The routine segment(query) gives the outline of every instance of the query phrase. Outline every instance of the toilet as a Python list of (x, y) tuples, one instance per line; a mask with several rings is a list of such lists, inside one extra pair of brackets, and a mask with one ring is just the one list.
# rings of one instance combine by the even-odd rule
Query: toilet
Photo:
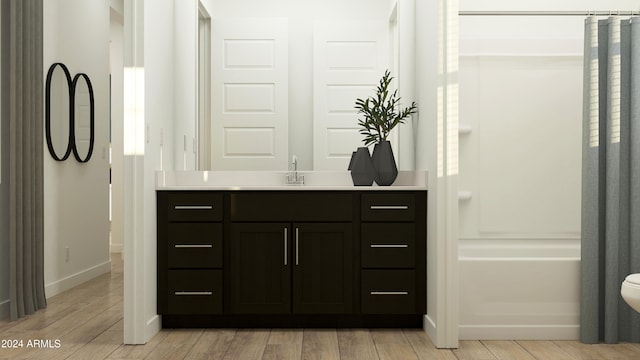
[(640, 313), (640, 273), (635, 273), (627, 276), (622, 284), (621, 289), (621, 295), (628, 305), (636, 311)]

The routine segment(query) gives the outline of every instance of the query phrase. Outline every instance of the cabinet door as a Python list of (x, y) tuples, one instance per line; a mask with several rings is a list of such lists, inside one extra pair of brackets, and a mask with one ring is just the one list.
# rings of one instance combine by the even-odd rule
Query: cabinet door
[(300, 314), (331, 314), (350, 313), (353, 309), (353, 265), (352, 254), (353, 250), (352, 223), (316, 223), (312, 224), (298, 223), (293, 226), (294, 251), (292, 261), (294, 265), (293, 280), (294, 287), (293, 298), (293, 312)]
[(291, 290), (290, 231), (289, 224), (267, 223), (237, 223), (232, 225), (232, 236), (230, 243), (231, 260), (229, 266), (231, 281), (226, 287), (226, 291), (230, 291), (231, 297), (231, 312), (235, 314), (279, 314), (291, 312)]

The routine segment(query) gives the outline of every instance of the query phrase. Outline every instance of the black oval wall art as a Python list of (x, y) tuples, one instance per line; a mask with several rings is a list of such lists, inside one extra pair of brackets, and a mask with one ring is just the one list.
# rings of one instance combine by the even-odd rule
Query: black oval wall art
[[(63, 161), (67, 159), (72, 151), (72, 146), (73, 142), (70, 124), (72, 122), (70, 113), (72, 97), (71, 95), (72, 81), (68, 68), (63, 63), (54, 63), (49, 69), (46, 77), (45, 98), (45, 130), (47, 146), (52, 157), (58, 161)], [(67, 147), (62, 151), (63, 145)], [(56, 152), (57, 147), (60, 152)], [(55, 97), (52, 102), (52, 96)], [(66, 131), (67, 135), (63, 136)]]
[[(88, 76), (83, 73), (79, 73), (73, 79), (72, 94), (71, 98), (72, 100), (71, 109), (73, 121), (71, 122), (72, 126), (71, 132), (74, 144), (72, 148), (73, 153), (76, 160), (82, 163), (87, 162), (91, 157), (94, 145), (95, 120), (94, 107), (94, 97), (92, 85)], [(86, 154), (82, 157), (80, 153)]]
[(54, 63), (49, 68), (46, 79), (45, 98), (45, 131), (47, 146), (52, 157), (58, 161), (65, 161), (72, 152), (77, 161), (83, 163), (88, 162), (92, 155), (95, 141), (95, 108), (93, 88), (89, 76), (83, 73), (79, 73), (72, 78), (67, 67), (61, 63)]

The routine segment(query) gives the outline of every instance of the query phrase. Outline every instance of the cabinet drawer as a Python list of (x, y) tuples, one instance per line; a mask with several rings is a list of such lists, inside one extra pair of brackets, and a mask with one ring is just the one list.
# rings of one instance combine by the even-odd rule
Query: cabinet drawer
[(221, 221), (223, 212), (223, 200), (221, 193), (207, 192), (181, 192), (169, 193), (167, 197), (168, 203), (168, 221), (173, 221), (177, 222), (184, 221)]
[(361, 311), (365, 314), (407, 314), (416, 313), (415, 298), (415, 274), (413, 270), (362, 270), (361, 301)]
[(384, 194), (363, 194), (361, 202), (362, 221), (415, 221), (415, 198), (414, 194), (400, 193), (386, 193)]
[(367, 268), (413, 268), (415, 264), (415, 227), (414, 223), (363, 223), (361, 230), (362, 242), (361, 240), (362, 267)]
[(232, 193), (230, 197), (231, 221), (286, 221), (315, 222), (319, 221), (328, 222), (348, 222), (353, 220), (353, 197), (352, 193), (328, 192), (309, 192), (291, 191), (289, 192), (250, 192)]
[(168, 298), (167, 305), (168, 314), (222, 314), (222, 270), (168, 270), (168, 279), (167, 294)]
[(168, 223), (167, 262), (169, 268), (218, 268), (222, 267), (222, 247), (223, 241), (222, 224), (218, 223)]

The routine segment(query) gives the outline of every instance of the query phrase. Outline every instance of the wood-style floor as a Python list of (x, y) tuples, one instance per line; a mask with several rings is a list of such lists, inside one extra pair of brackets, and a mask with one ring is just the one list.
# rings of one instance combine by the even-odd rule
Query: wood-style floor
[[(393, 330), (373, 329), (291, 329), (214, 329), (162, 330), (148, 344), (135, 346), (123, 345), (123, 270), (119, 255), (113, 255), (113, 271), (50, 299), (46, 309), (15, 322), (0, 321), (0, 340), (5, 346), (10, 340), (22, 341), (22, 348), (0, 348), (0, 359), (91, 359), (242, 359), (359, 359), (368, 360), (383, 359), (489, 360), (499, 359), (510, 360), (553, 360), (640, 359), (640, 344), (587, 345), (574, 341), (461, 341), (459, 350), (437, 350), (420, 329)], [(43, 340), (49, 348), (41, 349), (33, 347), (35, 340)]]

